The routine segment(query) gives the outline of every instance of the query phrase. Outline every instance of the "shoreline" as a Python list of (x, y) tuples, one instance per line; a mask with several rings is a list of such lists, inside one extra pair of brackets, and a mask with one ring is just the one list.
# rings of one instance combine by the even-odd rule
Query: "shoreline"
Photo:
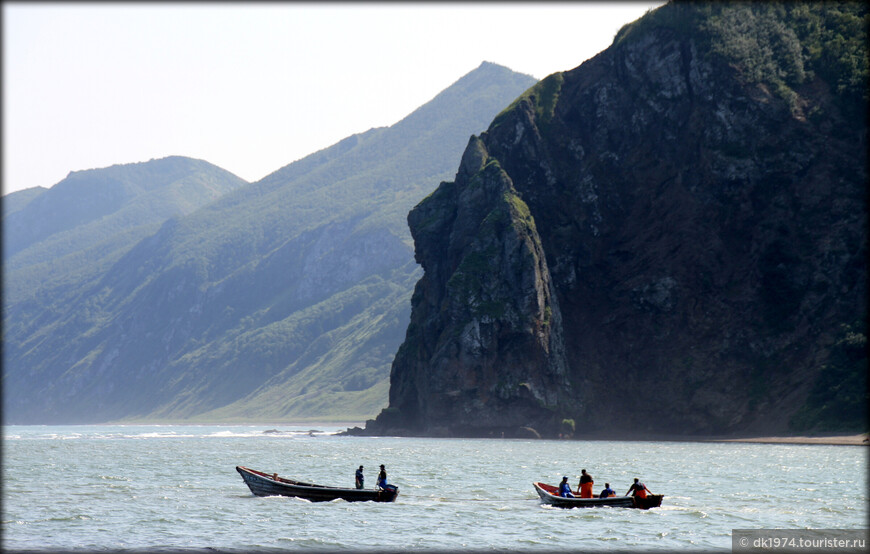
[(615, 438), (611, 437), (589, 436), (577, 437), (573, 440), (597, 440), (668, 442), (717, 443), (747, 443), (770, 444), (809, 445), (849, 446), (870, 446), (868, 439), (868, 432), (851, 435), (799, 436), (750, 435), (744, 436), (697, 436), (651, 435), (644, 436)]
[(804, 436), (782, 437), (773, 436), (761, 437), (750, 437), (713, 439), (714, 442), (766, 443), (769, 444), (796, 444), (839, 445), (868, 446), (870, 442), (866, 442), (868, 438), (867, 433), (852, 435), (820, 436)]

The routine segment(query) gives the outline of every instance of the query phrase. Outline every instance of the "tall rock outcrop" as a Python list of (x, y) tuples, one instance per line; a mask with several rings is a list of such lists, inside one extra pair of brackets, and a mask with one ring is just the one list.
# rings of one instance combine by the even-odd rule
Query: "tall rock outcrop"
[(781, 433), (866, 427), (866, 49), (866, 7), (811, 4), (718, 4), (670, 3), (621, 30), (610, 48), (577, 68), (544, 78), (497, 117), (483, 135), (470, 139), (454, 181), (445, 182), (407, 216), (424, 273), (413, 295), (411, 323), (391, 368), (390, 406), (367, 424), (365, 433), (516, 437), (530, 428), (547, 437), (575, 429), (580, 436), (648, 436), (655, 434)]
[(541, 240), (529, 210), (498, 161), (489, 157), (483, 143), (473, 136), (465, 154), (455, 183), (446, 183), (410, 213), (409, 222), (417, 244), (416, 255), (425, 272), (413, 295), (413, 313), (406, 340), (393, 365), (389, 406), (414, 422), (430, 422), (434, 432), (445, 419), (452, 424), (438, 433), (475, 434), (478, 427), (507, 432), (518, 427), (543, 424), (541, 406), (573, 405), (575, 396), (568, 380), (560, 313)]

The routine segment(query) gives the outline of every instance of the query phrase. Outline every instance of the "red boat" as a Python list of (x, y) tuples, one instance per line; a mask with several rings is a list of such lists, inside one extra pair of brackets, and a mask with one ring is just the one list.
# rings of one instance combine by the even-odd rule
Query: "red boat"
[(647, 509), (661, 506), (663, 495), (649, 495), (645, 498), (639, 498), (635, 496), (616, 496), (604, 498), (582, 498), (576, 497), (572, 498), (559, 496), (557, 486), (548, 485), (540, 482), (536, 482), (532, 484), (544, 503), (563, 508), (586, 507), (602, 507), (606, 506), (643, 509)]

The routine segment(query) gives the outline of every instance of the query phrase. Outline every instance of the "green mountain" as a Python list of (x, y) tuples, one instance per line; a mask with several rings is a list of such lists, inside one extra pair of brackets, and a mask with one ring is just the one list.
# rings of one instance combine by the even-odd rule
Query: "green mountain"
[(2, 197), (2, 216), (5, 217), (10, 214), (19, 211), (31, 201), (49, 189), (42, 187), (35, 187), (13, 192)]
[(25, 314), (5, 312), (4, 414), (8, 423), (89, 422), (128, 419), (212, 421), (218, 419), (242, 421), (325, 419), (357, 420), (373, 415), (386, 404), (389, 366), (407, 324), (410, 294), (418, 275), (405, 219), (407, 212), (450, 172), (470, 135), (483, 129), (493, 116), (536, 81), (532, 78), (486, 62), (395, 125), (355, 135), (277, 171), (258, 182), (234, 190), (189, 215), (173, 217), (122, 255), (114, 264), (60, 303), (44, 297)]
[(389, 407), (357, 433), (470, 436), (560, 436), (639, 438), (744, 433), (862, 432), (867, 430), (867, 35), (867, 3), (730, 2), (671, 2), (622, 29), (607, 50), (576, 68), (545, 77), (493, 120), (487, 131), (470, 140), (454, 180), (443, 183), (411, 212), (408, 219), (424, 274), (413, 294), (411, 321), (392, 368)]
[(103, 273), (140, 239), (153, 234), (169, 217), (188, 214), (225, 193), (248, 183), (236, 176), (205, 161), (175, 156), (141, 163), (117, 165), (108, 168), (73, 172), (50, 189), (35, 188), (4, 196), (3, 234), (4, 306), (52, 294), (45, 290), (73, 289)]

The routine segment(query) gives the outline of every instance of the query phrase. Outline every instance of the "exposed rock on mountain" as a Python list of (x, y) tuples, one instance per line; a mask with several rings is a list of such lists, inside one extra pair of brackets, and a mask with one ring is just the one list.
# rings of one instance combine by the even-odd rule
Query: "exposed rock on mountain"
[(575, 427), (577, 436), (631, 437), (661, 434), (777, 433), (866, 428), (866, 76), (866, 7), (813, 4), (708, 4), (670, 3), (620, 31), (610, 48), (573, 70), (554, 74), (535, 85), (469, 142), (453, 182), (444, 182), (407, 217), (424, 274), (413, 295), (411, 323), (391, 369), (390, 406), (366, 425), (365, 434), (516, 436), (526, 427), (551, 437)]

